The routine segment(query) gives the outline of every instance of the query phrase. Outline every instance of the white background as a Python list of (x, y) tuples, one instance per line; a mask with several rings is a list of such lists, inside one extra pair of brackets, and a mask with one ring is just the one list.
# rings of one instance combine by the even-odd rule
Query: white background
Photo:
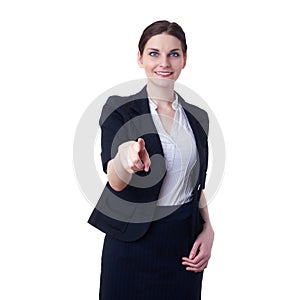
[(0, 115), (1, 145), (0, 167), (1, 173), (1, 206), (0, 210), (1, 242), (0, 270), (1, 274), (0, 299), (98, 299), (98, 293), (101, 247), (103, 235), (86, 223), (92, 208), (81, 193), (74, 175), (72, 157), (74, 135), (79, 119), (88, 105), (102, 92), (122, 82), (143, 77), (144, 73), (136, 64), (137, 42), (144, 27), (158, 19), (177, 21), (186, 31), (188, 46), (188, 64), (179, 81), (194, 90), (208, 103), (218, 119), (223, 131), (227, 153), (225, 177), (219, 191), (209, 208), (216, 235), (212, 258), (203, 283), (203, 300), (299, 299), (299, 166), (299, 113), (300, 51), (299, 38), (300, 18), (296, 0), (276, 1), (259, 0), (245, 1), (137, 1), (133, 4), (129, 1), (32, 1), (2, 1), (0, 7), (1, 54), (0, 59), (1, 108)]

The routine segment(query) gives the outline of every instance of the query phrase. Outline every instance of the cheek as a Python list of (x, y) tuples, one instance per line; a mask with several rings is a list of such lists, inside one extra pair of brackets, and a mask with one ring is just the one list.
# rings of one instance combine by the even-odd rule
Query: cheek
[(151, 61), (148, 61), (145, 65), (144, 63), (145, 69), (146, 69), (150, 70), (156, 67), (156, 66), (155, 62)]
[(179, 60), (181, 61), (176, 61), (173, 65), (173, 67), (179, 71), (181, 71), (181, 69), (183, 69), (185, 65), (183, 60)]

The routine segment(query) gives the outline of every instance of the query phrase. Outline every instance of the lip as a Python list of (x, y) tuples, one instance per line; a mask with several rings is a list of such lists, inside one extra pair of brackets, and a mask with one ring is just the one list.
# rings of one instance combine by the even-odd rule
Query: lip
[(173, 75), (173, 72), (169, 71), (155, 71), (154, 73), (158, 76), (163, 78), (167, 78)]

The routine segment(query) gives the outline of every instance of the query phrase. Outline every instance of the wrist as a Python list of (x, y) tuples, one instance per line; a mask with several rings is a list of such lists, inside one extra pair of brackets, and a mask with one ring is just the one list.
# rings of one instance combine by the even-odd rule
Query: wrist
[(206, 221), (203, 225), (203, 230), (209, 231), (214, 234), (214, 231), (212, 226), (210, 222), (208, 221)]
[(110, 161), (109, 160), (108, 167), (107, 178), (110, 185), (114, 190), (119, 191), (123, 190), (131, 180), (132, 174), (128, 173), (125, 169), (120, 162), (116, 156), (115, 158)]
[(131, 172), (129, 172), (123, 162), (123, 160), (120, 156), (119, 152), (118, 152), (114, 159), (111, 160), (111, 164), (113, 168), (115, 173), (118, 177), (124, 181), (125, 178), (127, 178), (132, 175)]

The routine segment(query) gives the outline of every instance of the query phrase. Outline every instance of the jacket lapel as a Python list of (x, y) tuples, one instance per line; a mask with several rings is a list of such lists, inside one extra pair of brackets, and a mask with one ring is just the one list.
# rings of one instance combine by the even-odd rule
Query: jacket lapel
[(197, 114), (193, 113), (193, 106), (184, 101), (182, 97), (179, 95), (178, 94), (179, 100), (179, 102), (182, 106), (185, 112), (188, 119), (194, 135), (198, 151), (202, 148), (201, 141), (201, 125), (200, 125), (196, 115)]
[(140, 92), (132, 96), (130, 108), (130, 122), (133, 122), (131, 127), (133, 132), (135, 132), (136, 138), (142, 137), (144, 139), (146, 148), (150, 156), (156, 154), (164, 155), (160, 139), (154, 123), (151, 114), (147, 94), (146, 85)]
[(207, 134), (205, 122), (202, 118), (204, 118), (199, 113), (199, 109), (192, 105), (184, 101), (182, 97), (179, 95), (179, 102), (182, 106), (185, 112), (188, 119), (194, 135), (197, 149), (197, 162), (193, 169), (192, 174), (192, 183), (199, 192), (201, 181), (201, 173), (205, 168), (207, 152), (206, 146)]

